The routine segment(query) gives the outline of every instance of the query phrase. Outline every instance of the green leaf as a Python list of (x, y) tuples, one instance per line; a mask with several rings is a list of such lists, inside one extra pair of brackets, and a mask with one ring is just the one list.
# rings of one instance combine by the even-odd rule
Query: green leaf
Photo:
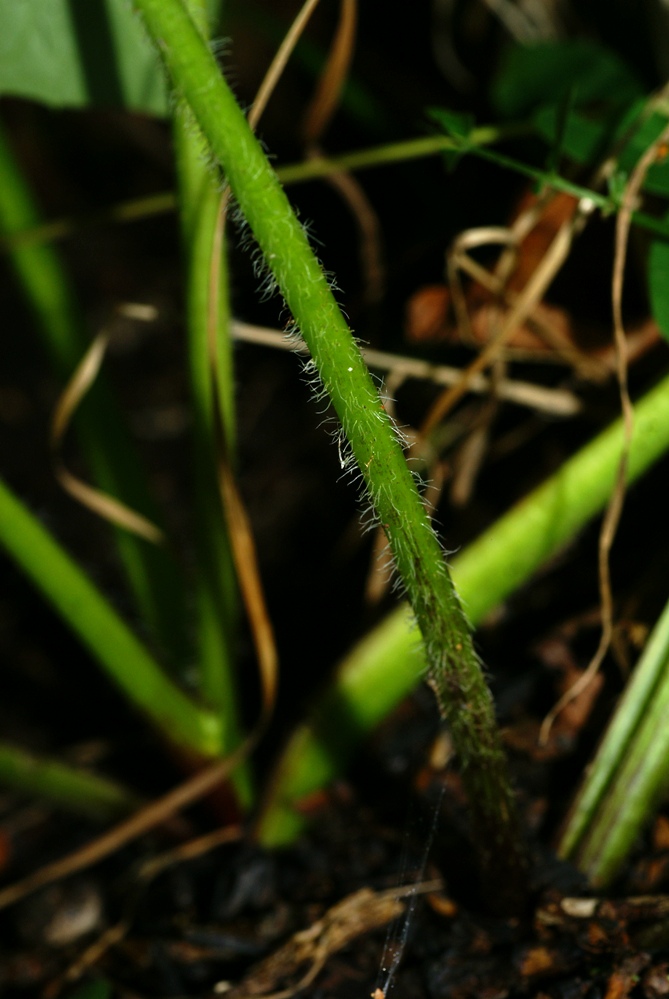
[(107, 105), (164, 116), (168, 109), (165, 82), (160, 64), (139, 20), (125, 0), (19, 0), (0, 0), (0, 93), (29, 98), (54, 106)]
[(561, 151), (570, 159), (578, 163), (593, 163), (597, 158), (605, 142), (609, 128), (608, 121), (601, 119), (596, 121), (580, 111), (571, 110), (566, 119), (563, 132), (560, 137), (560, 112), (558, 106), (543, 106), (537, 110), (533, 116), (533, 123), (541, 136), (552, 145), (561, 137)]
[(634, 75), (615, 54), (595, 43), (584, 39), (531, 46), (517, 46), (508, 48), (491, 88), (491, 101), (501, 115), (521, 117), (546, 104), (560, 104), (572, 89), (574, 93), (573, 103), (577, 106), (597, 102), (620, 106), (633, 101), (642, 95), (642, 88)]
[(430, 108), (427, 113), (440, 127), (447, 135), (459, 140), (468, 140), (476, 122), (472, 114), (456, 112), (447, 109), (435, 108)]
[(453, 150), (443, 150), (442, 157), (449, 172), (454, 170), (464, 155), (471, 146), (470, 136), (475, 126), (475, 117), (470, 114), (451, 111), (447, 109), (435, 108), (429, 108), (426, 113), (446, 134), (457, 142), (460, 148)]
[[(667, 125), (667, 118), (666, 114), (655, 112), (640, 123), (624, 146), (619, 155), (618, 162), (620, 168), (629, 173), (633, 168), (641, 156)], [(669, 160), (661, 159), (650, 167), (644, 182), (644, 191), (669, 198)], [(644, 101), (634, 107), (618, 129), (618, 138), (625, 138), (631, 124), (641, 111), (646, 102)]]
[(669, 241), (662, 239), (655, 239), (651, 244), (647, 271), (650, 303), (652, 314), (660, 329), (662, 336), (669, 341)]
[(669, 197), (669, 160), (664, 160), (653, 165), (649, 170), (644, 183), (644, 190), (649, 193), (665, 197)]
[(220, 756), (224, 737), (222, 716), (196, 704), (165, 675), (157, 661), (99, 590), (49, 532), (0, 479), (0, 543), (70, 628), (136, 708), (144, 712), (171, 740), (203, 756)]

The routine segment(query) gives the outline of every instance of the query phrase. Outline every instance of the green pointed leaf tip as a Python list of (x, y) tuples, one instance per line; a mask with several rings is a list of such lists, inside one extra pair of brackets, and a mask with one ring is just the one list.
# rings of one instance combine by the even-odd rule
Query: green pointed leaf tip
[(470, 114), (451, 111), (447, 109), (435, 108), (430, 108), (427, 113), (430, 118), (437, 123), (444, 132), (455, 139), (464, 140), (468, 139), (475, 125), (475, 121), (474, 116)]
[(455, 112), (446, 109), (436, 108), (431, 108), (426, 111), (428, 115), (446, 135), (454, 139), (459, 145), (459, 149), (444, 150), (441, 155), (447, 170), (453, 172), (469, 148), (471, 148), (470, 135), (475, 126), (475, 118), (470, 114)]
[[(657, 238), (651, 244), (648, 263), (647, 276), (650, 302), (653, 317), (658, 325), (663, 338), (669, 341), (669, 241)], [(669, 223), (669, 214), (665, 216), (665, 220)]]
[(629, 104), (643, 94), (640, 83), (629, 69), (614, 53), (589, 40), (579, 39), (566, 42), (548, 43), (531, 46), (513, 46), (506, 51), (492, 85), (490, 95), (492, 103), (499, 114), (506, 117), (523, 117), (543, 105), (561, 103), (572, 90), (575, 107), (594, 102), (603, 102), (610, 107)]
[(126, 0), (47, 0), (0, 0), (0, 93), (32, 99), (57, 107), (67, 106), (84, 107), (94, 105), (119, 107), (161, 116), (167, 113), (168, 107), (165, 80), (153, 47), (148, 40), (141, 24)]

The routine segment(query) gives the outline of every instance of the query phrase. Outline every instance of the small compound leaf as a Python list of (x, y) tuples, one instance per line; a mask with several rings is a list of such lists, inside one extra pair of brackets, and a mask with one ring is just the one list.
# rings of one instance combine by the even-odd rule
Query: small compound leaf
[(157, 57), (139, 20), (125, 0), (0, 0), (0, 93), (33, 99), (52, 106), (112, 106), (163, 116), (168, 109), (165, 79)]
[(648, 278), (649, 296), (652, 314), (659, 327), (663, 338), (669, 341), (669, 241), (657, 238), (651, 244), (648, 265)]
[(620, 106), (630, 103), (642, 95), (642, 88), (634, 75), (614, 53), (595, 43), (582, 38), (567, 42), (549, 43), (532, 46), (512, 46), (506, 52), (491, 88), (491, 101), (501, 115), (509, 117), (523, 117), (542, 105), (561, 103), (572, 90), (574, 106), (581, 106), (595, 102)]

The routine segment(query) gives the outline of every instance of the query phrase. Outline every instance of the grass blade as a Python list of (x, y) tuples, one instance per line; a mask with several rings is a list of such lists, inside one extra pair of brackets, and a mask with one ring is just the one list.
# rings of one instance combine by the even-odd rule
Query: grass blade
[(115, 782), (64, 764), (59, 761), (35, 755), (15, 746), (0, 742), (0, 782), (21, 792), (47, 799), (62, 808), (100, 820), (108, 820), (132, 811), (139, 806), (140, 799)]
[(159, 665), (113, 609), (105, 598), (40, 523), (12, 493), (4, 483), (0, 482), (0, 542), (21, 568), (57, 611), (115, 683), (119, 686), (137, 708), (144, 712), (168, 739), (203, 755), (214, 756), (220, 753), (224, 744), (224, 735), (220, 718), (212, 712), (199, 707), (166, 676)]
[[(187, 272), (188, 358), (193, 412), (195, 463), (196, 554), (195, 590), (198, 616), (197, 651), (201, 692), (210, 706), (220, 714), (226, 737), (226, 752), (232, 751), (242, 739), (234, 671), (234, 649), (238, 620), (238, 589), (228, 534), (222, 513), (216, 477), (216, 419), (222, 414), (229, 452), (234, 453), (235, 422), (232, 350), (230, 341), (226, 258), (220, 227), (221, 185), (219, 175), (207, 160), (205, 142), (189, 108), (182, 102), (176, 109), (173, 122), (179, 186), (179, 206)], [(248, 765), (244, 761), (232, 777), (243, 804), (248, 807), (253, 797)], [(204, 37), (208, 37), (206, 10), (201, 2), (189, 0), (189, 8)], [(215, 352), (210, 349), (210, 341), (215, 341)]]
[(588, 770), (571, 812), (559, 846), (559, 855), (574, 861), (595, 887), (606, 887), (617, 873), (667, 785), (667, 760), (669, 756), (669, 728), (666, 723), (669, 706), (669, 604), (667, 604), (647, 643), (594, 759)]
[[(89, 346), (72, 288), (53, 248), (47, 245), (20, 245), (8, 251), (9, 260), (35, 319), (36, 327), (56, 371), (64, 382), (70, 376)], [(103, 491), (119, 498), (132, 509), (140, 511), (154, 522), (158, 519), (133, 445), (125, 431), (111, 396), (102, 384), (97, 384), (86, 401), (76, 425), (83, 449), (94, 478)], [(163, 655), (177, 664), (186, 660), (186, 642), (183, 626), (183, 597), (176, 565), (166, 550), (146, 543), (124, 530), (116, 530), (115, 537), (123, 566), (142, 617), (152, 631)], [(0, 228), (6, 235), (38, 224), (38, 212), (3, 132), (0, 128)]]

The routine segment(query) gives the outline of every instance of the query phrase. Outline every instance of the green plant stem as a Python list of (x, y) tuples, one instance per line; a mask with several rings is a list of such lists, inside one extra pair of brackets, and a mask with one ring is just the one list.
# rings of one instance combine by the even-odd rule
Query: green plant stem
[[(458, 140), (445, 135), (432, 135), (420, 138), (391, 143), (330, 157), (316, 158), (277, 168), (277, 175), (283, 184), (290, 185), (321, 178), (333, 172), (363, 170), (427, 157), (447, 152), (457, 152), (463, 147)], [(503, 126), (482, 126), (471, 131), (471, 143), (482, 146), (533, 133), (533, 126), (522, 123)]]
[[(532, 167), (520, 161), (484, 148), (490, 144), (533, 133), (533, 126), (522, 123), (501, 126), (481, 126), (471, 132), (472, 146), (464, 147), (461, 141), (445, 136), (431, 136), (407, 140), (277, 167), (276, 175), (285, 187), (323, 178), (334, 172), (373, 169), (450, 152), (477, 153), (503, 167), (577, 198), (589, 198), (604, 215), (613, 214), (618, 206), (612, 197), (573, 182), (556, 174)], [(27, 226), (0, 238), (0, 247), (10, 250), (57, 240), (73, 235), (83, 228), (105, 224), (133, 221), (173, 211), (177, 206), (177, 197), (171, 190), (148, 196), (124, 200), (106, 209), (73, 218), (57, 219), (51, 222)], [(635, 225), (661, 236), (669, 237), (669, 227), (666, 220), (636, 211), (632, 216)]]
[[(324, 786), (346, 767), (359, 740), (391, 710), (424, 677), (426, 664), (407, 606), (402, 605), (365, 637), (342, 662), (333, 680), (316, 705), (309, 720), (295, 732), (279, 761), (258, 830), (261, 841), (270, 846), (290, 842), (304, 825), (298, 802)], [(582, 449), (542, 485), (527, 496), (452, 561), (453, 576), (470, 620), (475, 624), (531, 578), (532, 574), (571, 540), (590, 518), (603, 510), (613, 486), (623, 443), (622, 422), (618, 420)], [(665, 378), (636, 404), (634, 434), (629, 458), (628, 481), (633, 482), (669, 449), (669, 378)]]
[(637, 837), (650, 818), (668, 782), (667, 761), (669, 757), (669, 727), (667, 721), (669, 710), (669, 604), (667, 604), (647, 643), (594, 759), (589, 768), (571, 811), (559, 847), (560, 856), (573, 860), (595, 888), (607, 887), (623, 865)]
[(55, 760), (35, 755), (15, 746), (0, 742), (0, 783), (24, 793), (44, 798), (63, 808), (95, 819), (104, 821), (118, 817), (139, 807), (140, 799), (116, 782), (79, 770)]
[[(387, 144), (343, 154), (309, 160), (277, 167), (276, 173), (280, 181), (287, 186), (322, 178), (333, 172), (348, 170), (361, 170), (410, 161), (460, 149), (460, 142), (442, 135), (425, 137)], [(179, 200), (173, 191), (164, 191), (153, 195), (124, 200), (106, 209), (71, 218), (56, 219), (50, 222), (29, 224), (15, 231), (4, 233), (0, 239), (0, 247), (6, 250), (13, 250), (58, 240), (74, 235), (82, 229), (105, 224), (133, 221), (173, 211), (177, 208)], [(520, 124), (499, 127), (485, 126), (473, 130), (472, 137), (480, 146), (533, 132), (531, 126)], [(205, 163), (199, 166), (206, 169)]]
[[(187, 257), (188, 356), (194, 424), (197, 553), (196, 588), (198, 599), (199, 622), (198, 633), (202, 689), (207, 700), (228, 716), (230, 724), (236, 715), (234, 689), (232, 678), (232, 649), (236, 627), (237, 599), (234, 569), (216, 481), (216, 461), (214, 387), (208, 343), (208, 330), (211, 288), (212, 250), (221, 197), (214, 178), (203, 176), (198, 190), (187, 193), (188, 185), (182, 181), (185, 203), (195, 200), (194, 225), (187, 231), (184, 219), (184, 241)], [(232, 398), (232, 360), (226, 329), (228, 320), (224, 262), (220, 268), (220, 299), (216, 324), (218, 381), (223, 383), (226, 428), (229, 444), (234, 434)], [(190, 142), (195, 125), (191, 123), (176, 123), (178, 148)], [(178, 160), (181, 164), (186, 153), (182, 149)], [(199, 163), (204, 166), (200, 149)]]
[[(51, 246), (24, 245), (9, 251), (9, 260), (35, 319), (35, 324), (55, 370), (63, 380), (69, 378), (89, 344), (72, 288), (58, 257)], [(158, 519), (134, 446), (125, 431), (111, 395), (105, 388), (104, 379), (99, 379), (77, 416), (75, 424), (88, 464), (98, 485), (154, 521)], [(166, 550), (152, 545), (124, 530), (118, 529), (115, 534), (118, 549), (127, 578), (141, 614), (166, 659), (175, 665), (186, 660), (186, 640), (182, 625), (182, 597), (176, 564)], [(39, 223), (39, 216), (30, 191), (13, 156), (3, 132), (0, 127), (0, 230), (8, 235)]]
[(4, 484), (0, 481), (0, 542), (12, 557), (129, 699), (157, 725), (167, 739), (207, 756), (219, 755), (225, 742), (220, 717), (194, 704), (178, 687), (167, 678), (159, 666), (102, 595), (49, 533)]
[[(198, 617), (198, 654), (201, 690), (206, 702), (220, 713), (227, 741), (224, 752), (231, 752), (242, 740), (234, 668), (234, 650), (237, 630), (238, 598), (235, 571), (228, 534), (224, 520), (216, 473), (218, 460), (218, 422), (222, 420), (228, 454), (234, 454), (235, 427), (234, 382), (225, 245), (216, 258), (222, 196), (220, 172), (208, 162), (206, 143), (187, 105), (183, 102), (175, 108), (173, 125), (179, 187), (179, 205), (187, 278), (188, 355), (194, 428), (197, 559), (195, 582)], [(249, 807), (253, 796), (249, 769), (245, 762), (235, 772), (234, 781), (243, 806)], [(207, 13), (202, 0), (189, 0), (189, 9), (204, 37), (208, 37)], [(210, 350), (210, 323), (214, 323), (215, 357)]]
[(177, 92), (187, 100), (218, 161), (223, 165), (228, 183), (262, 251), (263, 256), (296, 321), (313, 358), (315, 376), (336, 410), (377, 516), (384, 529), (423, 636), (430, 679), (449, 724), (462, 765), (475, 833), (475, 845), (490, 895), (506, 908), (517, 908), (525, 894), (525, 860), (491, 697), (440, 548), (390, 421), (321, 268), (275, 174), (181, 0), (136, 0), (136, 5), (161, 52)]
[[(604, 216), (611, 215), (620, 209), (620, 203), (611, 196), (573, 182), (553, 172), (531, 166), (493, 149), (486, 148), (486, 143), (482, 143), (478, 137), (479, 129), (472, 131), (467, 141), (453, 140), (454, 148), (463, 154), (470, 153), (527, 178), (542, 186), (570, 195), (578, 200), (589, 200)], [(665, 238), (669, 238), (669, 226), (665, 219), (654, 217), (639, 211), (632, 213), (632, 220), (635, 225)]]

